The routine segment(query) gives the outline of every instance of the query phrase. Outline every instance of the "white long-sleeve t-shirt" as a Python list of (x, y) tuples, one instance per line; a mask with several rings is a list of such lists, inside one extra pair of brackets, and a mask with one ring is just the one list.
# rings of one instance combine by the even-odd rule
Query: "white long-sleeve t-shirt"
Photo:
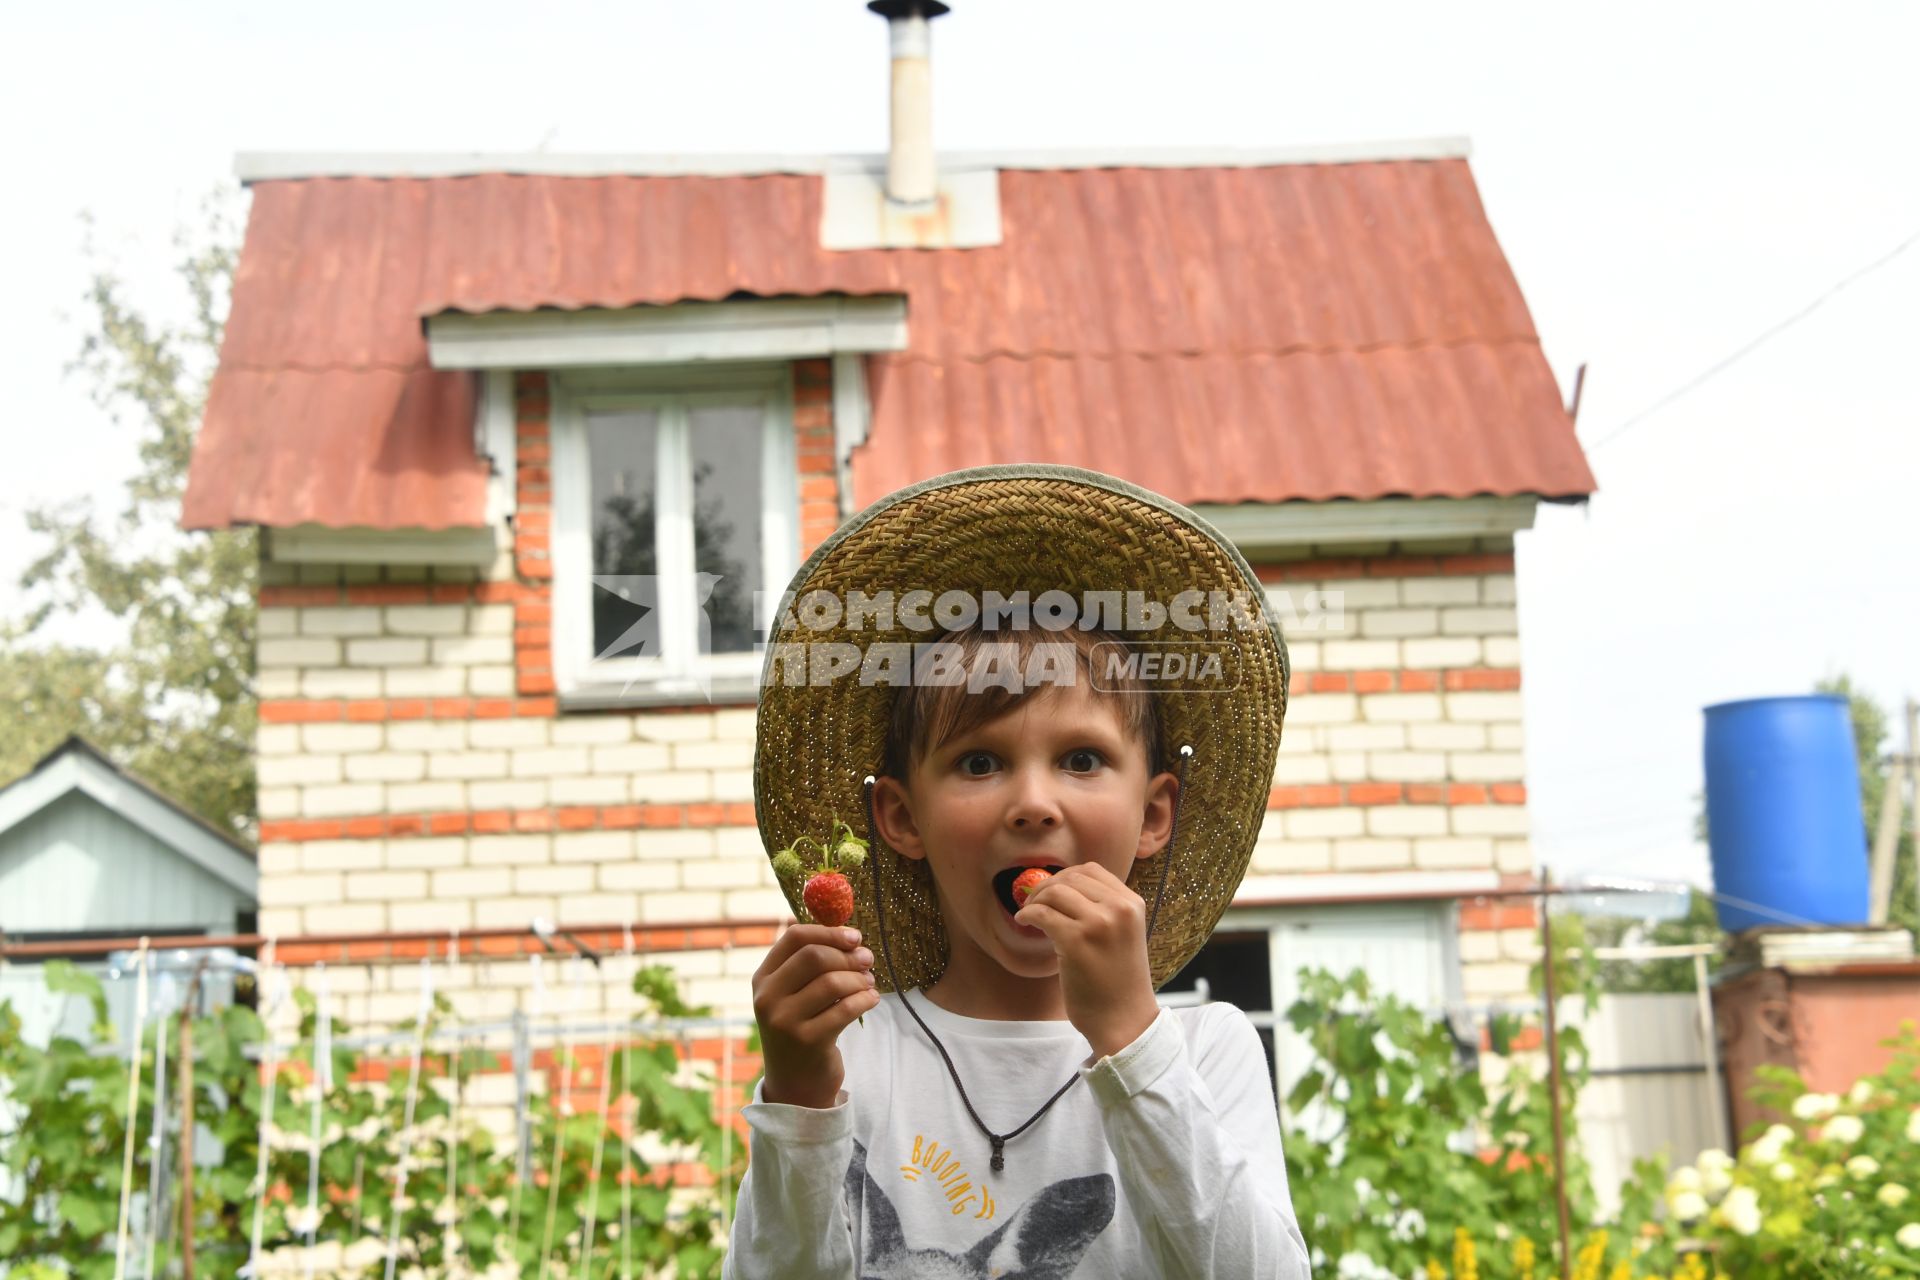
[(1005, 1144), (1003, 1171), (990, 1170), (991, 1144), (972, 1121), (935, 1047), (892, 993), (839, 1038), (847, 1077), (834, 1106), (822, 1109), (763, 1102), (759, 1091), (742, 1112), (750, 1128), (750, 1166), (740, 1190), (724, 1275), (732, 1280), (957, 1280), (974, 1277), (1193, 1280), (1293, 1280), (1310, 1276), (1307, 1251), (1291, 1205), (1269, 1069), (1257, 1033), (1240, 1009), (1221, 1003), (1165, 1011), (1128, 1047), (1096, 1061), (1085, 1038), (1067, 1021), (984, 1021), (949, 1013), (915, 992), (912, 1005), (943, 1042), (980, 1117), (996, 1133), (1016, 1128), (1070, 1078), (1079, 1079), (1033, 1127)]

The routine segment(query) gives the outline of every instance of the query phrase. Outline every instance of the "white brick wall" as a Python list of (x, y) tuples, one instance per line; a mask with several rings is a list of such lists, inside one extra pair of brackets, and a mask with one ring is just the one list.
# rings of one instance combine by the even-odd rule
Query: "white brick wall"
[[(1490, 802), (1524, 781), (1522, 696), (1511, 688), (1451, 686), (1455, 672), (1517, 671), (1521, 662), (1512, 573), (1297, 580), (1292, 575), (1269, 590), (1289, 592), (1297, 607), (1309, 591), (1343, 593), (1340, 621), (1288, 641), (1296, 681), (1273, 782), (1299, 806), (1270, 812), (1251, 862), (1255, 874), (1402, 873), (1489, 871), (1515, 876), (1533, 870), (1525, 804)], [(1465, 989), (1471, 999), (1511, 999), (1525, 994), (1526, 970), (1495, 936), (1465, 933), (1461, 945)], [(1398, 803), (1382, 802), (1376, 793), (1328, 804), (1328, 787), (1398, 790)], [(1341, 673), (1393, 673), (1392, 687), (1375, 690), (1340, 678)], [(1361, 554), (1351, 549), (1311, 549), (1299, 559)], [(1460, 546), (1434, 553), (1505, 550)], [(1335, 682), (1315, 691), (1315, 679)]]
[[(786, 915), (749, 816), (754, 717), (751, 707), (622, 713), (282, 723), (266, 717), (258, 732), (263, 926), (283, 935), (389, 929), (442, 930), (524, 925), (537, 915), (579, 924), (724, 921)], [(1274, 778), (1276, 788), (1401, 788), (1397, 801), (1337, 797), (1270, 811), (1251, 863), (1257, 874), (1492, 870), (1515, 875), (1532, 869), (1525, 805), (1460, 800), (1524, 781), (1522, 695), (1510, 688), (1449, 684), (1455, 674), (1515, 671), (1521, 662), (1511, 573), (1291, 580), (1280, 589), (1342, 593), (1338, 624), (1297, 632), (1288, 643), (1297, 680)], [(270, 605), (260, 610), (259, 683), (265, 700), (410, 700), (515, 698), (516, 615), (513, 604)], [(701, 806), (688, 824), (607, 827), (388, 835), (274, 838), (275, 824), (345, 822), (404, 815), (419, 827), (437, 816)], [(1462, 941), (1470, 990), (1511, 990), (1515, 957)], [(308, 583), (379, 580), (379, 573), (313, 567), (280, 580)]]

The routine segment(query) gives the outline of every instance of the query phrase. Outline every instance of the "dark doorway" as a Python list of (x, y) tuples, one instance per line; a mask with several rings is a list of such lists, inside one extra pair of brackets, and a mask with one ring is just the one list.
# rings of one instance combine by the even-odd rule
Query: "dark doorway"
[[(1272, 1009), (1272, 989), (1267, 932), (1220, 932), (1213, 935), (1196, 957), (1166, 983), (1163, 992), (1194, 991), (1198, 980), (1205, 978), (1211, 1000), (1228, 1002), (1246, 1011), (1266, 1011)], [(1257, 1029), (1268, 1060), (1270, 1081), (1274, 1079), (1275, 1047), (1273, 1029), (1264, 1027)]]

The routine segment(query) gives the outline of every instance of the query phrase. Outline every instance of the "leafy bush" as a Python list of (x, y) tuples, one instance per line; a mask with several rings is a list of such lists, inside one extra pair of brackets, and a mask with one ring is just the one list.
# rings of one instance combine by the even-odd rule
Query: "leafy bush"
[[(1310, 1042), (1316, 1060), (1289, 1097), (1288, 1172), (1295, 1208), (1319, 1273), (1426, 1280), (1547, 1280), (1559, 1274), (1548, 1087), (1539, 1068), (1516, 1068), (1491, 1092), (1447, 1025), (1392, 997), (1375, 995), (1364, 976), (1306, 971), (1288, 1021)], [(1814, 1095), (1796, 1073), (1765, 1068), (1754, 1098), (1793, 1120), (1755, 1132), (1737, 1157), (1710, 1150), (1668, 1177), (1663, 1161), (1640, 1161), (1622, 1192), (1618, 1219), (1600, 1224), (1574, 1128), (1574, 1103), (1589, 1071), (1578, 1026), (1560, 1028), (1574, 1280), (1891, 1280), (1920, 1274), (1920, 1035), (1907, 1023), (1885, 1071), (1861, 1080), (1843, 1095)], [(1599, 970), (1572, 952), (1563, 967), (1573, 994), (1590, 995)], [(1490, 1031), (1496, 1049), (1510, 1045), (1519, 1023), (1498, 1017)], [(1578, 942), (1572, 928), (1555, 945)]]
[(1703, 1152), (1692, 1165), (1676, 1169), (1662, 1189), (1668, 1214), (1648, 1253), (1657, 1258), (1672, 1251), (1675, 1240), (1688, 1239), (1714, 1252), (1727, 1272), (1745, 1278), (1851, 1277), (1870, 1278), (1920, 1275), (1920, 1062), (1920, 1036), (1910, 1021), (1885, 1046), (1894, 1052), (1886, 1069), (1857, 1081), (1845, 1094), (1814, 1094), (1795, 1071), (1763, 1066), (1752, 1097), (1790, 1120), (1758, 1130), (1735, 1158), (1718, 1151)]
[[(1289, 1181), (1299, 1222), (1319, 1268), (1402, 1277), (1446, 1275), (1441, 1259), (1452, 1259), (1454, 1274), (1501, 1280), (1530, 1274), (1535, 1257), (1551, 1265), (1557, 1233), (1549, 1085), (1516, 1062), (1501, 1089), (1491, 1094), (1447, 1027), (1397, 998), (1374, 994), (1363, 972), (1342, 978), (1323, 971), (1302, 971), (1300, 998), (1288, 1012), (1289, 1021), (1311, 1044), (1316, 1060), (1286, 1100), (1293, 1117), (1312, 1107), (1333, 1124), (1333, 1132), (1295, 1131), (1286, 1143)], [(1569, 1145), (1573, 1147), (1573, 1103), (1586, 1074), (1586, 1051), (1577, 1028), (1561, 1028), (1563, 1102)], [(1576, 1222), (1591, 1222), (1595, 1204), (1585, 1166), (1574, 1146), (1566, 1177), (1570, 1207)], [(1504, 1048), (1519, 1030), (1517, 1020), (1502, 1016), (1493, 1027), (1494, 1042)]]
[[(478, 1270), (502, 1261), (522, 1276), (583, 1274), (590, 1216), (596, 1266), (629, 1255), (637, 1272), (717, 1276), (723, 1244), (718, 1187), (738, 1180), (741, 1149), (723, 1169), (721, 1131), (708, 1088), (685, 1082), (673, 1044), (631, 1041), (590, 1072), (575, 1069), (575, 1083), (606, 1091), (610, 1106), (568, 1114), (559, 1098), (532, 1099), (532, 1178), (522, 1184), (512, 1143), (498, 1144), (468, 1116), (456, 1132), (451, 1105), (430, 1080), (494, 1066), (495, 1053), (424, 1054), (411, 1129), (405, 1126), (405, 1067), (376, 1089), (360, 1053), (335, 1047), (322, 1114), (318, 1212), (307, 1208), (315, 1019), (311, 998), (302, 991), (302, 1048), (276, 1070), (266, 1198), (256, 1196), (261, 1112), (268, 1098), (263, 1065), (247, 1053), (266, 1033), (252, 1009), (230, 1006), (193, 1021), (195, 1118), (219, 1144), (219, 1160), (196, 1166), (192, 1215), (196, 1262), (202, 1275), (234, 1276), (248, 1262), (256, 1203), (261, 1204), (263, 1250), (305, 1243), (356, 1245), (355, 1259), (396, 1237), (399, 1264), (440, 1274), (457, 1260)], [(0, 1253), (17, 1277), (65, 1276), (107, 1280), (114, 1275), (128, 1084), (127, 1056), (104, 1044), (113, 1034), (99, 982), (59, 961), (47, 965), (48, 989), (87, 998), (93, 1012), (92, 1045), (62, 1036), (40, 1049), (23, 1040), (19, 1016), (0, 1002), (1, 1164), (25, 1191), (16, 1202), (0, 1201)], [(616, 1124), (707, 1167), (714, 1186), (680, 1194), (631, 1147), (632, 1180), (622, 1184), (622, 1136)], [(680, 1002), (671, 970), (655, 965), (634, 980), (648, 1017), (703, 1016)], [(140, 1080), (133, 1192), (143, 1196), (155, 1188), (145, 1145), (154, 1115), (153, 1071)], [(163, 1188), (172, 1227), (155, 1257), (160, 1272), (178, 1255), (178, 1188)], [(449, 1154), (459, 1190), (459, 1212), (449, 1211)], [(404, 1193), (394, 1196), (401, 1155), (408, 1159)], [(155, 1031), (148, 1030), (144, 1061), (153, 1062)], [(621, 1239), (623, 1209), (634, 1229)], [(169, 1061), (170, 1093), (179, 1076)], [(138, 1252), (129, 1273), (145, 1269)], [(134, 1248), (144, 1251), (143, 1221)]]

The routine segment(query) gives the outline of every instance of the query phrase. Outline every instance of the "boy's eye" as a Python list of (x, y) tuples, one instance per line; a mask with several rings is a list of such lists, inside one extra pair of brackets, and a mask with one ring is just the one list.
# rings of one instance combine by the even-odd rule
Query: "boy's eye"
[(1098, 767), (1103, 758), (1099, 752), (1092, 749), (1082, 748), (1069, 753), (1066, 762), (1070, 770), (1076, 772), (1089, 772)]
[(994, 761), (992, 755), (977, 751), (968, 753), (960, 758), (959, 764), (962, 771), (974, 776), (982, 776), (991, 772)]

